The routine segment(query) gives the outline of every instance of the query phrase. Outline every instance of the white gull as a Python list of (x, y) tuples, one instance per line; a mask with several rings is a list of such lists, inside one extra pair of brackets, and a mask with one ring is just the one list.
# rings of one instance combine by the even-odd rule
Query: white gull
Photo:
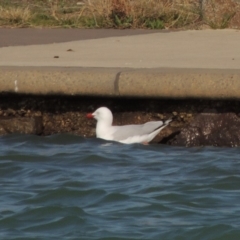
[(151, 121), (144, 124), (136, 125), (113, 126), (112, 127), (113, 117), (112, 112), (108, 108), (104, 107), (99, 107), (95, 112), (87, 114), (87, 118), (93, 118), (97, 120), (96, 130), (96, 134), (97, 138), (100, 138), (106, 140), (115, 141), (127, 144), (138, 143), (143, 143), (145, 144), (149, 142), (164, 128), (173, 120), (170, 119), (164, 122), (162, 121)]

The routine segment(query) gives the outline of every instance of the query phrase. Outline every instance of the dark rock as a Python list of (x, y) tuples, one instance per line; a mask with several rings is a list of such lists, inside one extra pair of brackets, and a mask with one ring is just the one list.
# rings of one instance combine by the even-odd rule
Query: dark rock
[(240, 146), (240, 120), (235, 113), (203, 113), (196, 116), (189, 125), (183, 128), (182, 129), (179, 135), (178, 135), (171, 141), (170, 145), (181, 146), (224, 146), (231, 147)]
[(16, 113), (16, 111), (12, 109), (9, 108), (5, 111), (8, 116), (14, 116)]
[(43, 130), (43, 128), (42, 117), (29, 117), (31, 118), (23, 117), (1, 117), (0, 120), (0, 135), (12, 133), (31, 134), (39, 135), (42, 134)]

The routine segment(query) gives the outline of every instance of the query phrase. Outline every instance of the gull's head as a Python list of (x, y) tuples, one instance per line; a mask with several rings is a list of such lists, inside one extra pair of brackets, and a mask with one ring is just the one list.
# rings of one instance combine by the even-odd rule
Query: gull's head
[(99, 122), (104, 123), (108, 125), (111, 125), (113, 120), (112, 112), (106, 107), (102, 107), (98, 108), (95, 112), (87, 114), (87, 118), (93, 118), (97, 120)]

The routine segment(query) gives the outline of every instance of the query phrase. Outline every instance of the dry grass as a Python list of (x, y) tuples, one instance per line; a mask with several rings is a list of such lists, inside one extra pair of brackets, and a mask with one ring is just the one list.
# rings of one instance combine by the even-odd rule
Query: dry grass
[[(219, 28), (234, 27), (234, 22), (238, 19), (239, 21), (240, 13), (240, 4), (238, 1), (232, 0), (208, 0), (205, 5), (203, 11), (204, 9), (204, 19), (205, 21), (210, 27), (215, 28)], [(236, 26), (236, 27), (240, 28), (240, 25)]]
[[(199, 16), (195, 12), (192, 5), (186, 4), (179, 4), (174, 1), (170, 0), (92, 0), (91, 3), (85, 1), (85, 5), (81, 16), (87, 16), (91, 14), (96, 18), (96, 25), (100, 25), (103, 20), (105, 25), (109, 27), (124, 28), (170, 28), (179, 26), (183, 27), (189, 24), (193, 23), (198, 20)], [(97, 21), (99, 19), (100, 24)]]
[(34, 26), (63, 27), (94, 28), (94, 27), (111, 28), (149, 28), (153, 29), (190, 28), (201, 28), (202, 25), (207, 25), (212, 28), (222, 28), (231, 27), (240, 28), (240, 2), (236, 0), (209, 0), (205, 1), (197, 0), (24, 0), (20, 1), (16, 0), (0, 0), (0, 26)]
[[(22, 0), (0, 0), (0, 26), (30, 26), (34, 27), (38, 26), (55, 27), (84, 27), (79, 20), (79, 14), (82, 7), (77, 5), (77, 0)], [(19, 21), (15, 21), (15, 16), (17, 16), (17, 12), (19, 15)]]
[(31, 18), (31, 12), (28, 7), (24, 8), (25, 9), (18, 7), (12, 7), (4, 8), (0, 6), (0, 21), (6, 24), (9, 24), (17, 26), (28, 26)]

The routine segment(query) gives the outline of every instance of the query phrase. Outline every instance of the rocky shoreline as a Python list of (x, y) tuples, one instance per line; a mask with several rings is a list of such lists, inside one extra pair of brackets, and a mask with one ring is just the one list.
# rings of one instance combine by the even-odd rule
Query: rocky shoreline
[(131, 98), (115, 98), (71, 96), (53, 95), (51, 96), (15, 94), (0, 94), (0, 135), (4, 135), (13, 133), (32, 134), (44, 136), (61, 133), (68, 133), (88, 137), (94, 137), (96, 121), (86, 119), (86, 113), (92, 111), (101, 106), (107, 106), (112, 110), (114, 117), (114, 124), (118, 125), (131, 124), (138, 124), (153, 120), (165, 120), (173, 117), (172, 123), (159, 134), (154, 140), (154, 142), (178, 146), (222, 146), (233, 147), (240, 146), (240, 101), (230, 100), (198, 100), (194, 99), (184, 100), (153, 99)]

